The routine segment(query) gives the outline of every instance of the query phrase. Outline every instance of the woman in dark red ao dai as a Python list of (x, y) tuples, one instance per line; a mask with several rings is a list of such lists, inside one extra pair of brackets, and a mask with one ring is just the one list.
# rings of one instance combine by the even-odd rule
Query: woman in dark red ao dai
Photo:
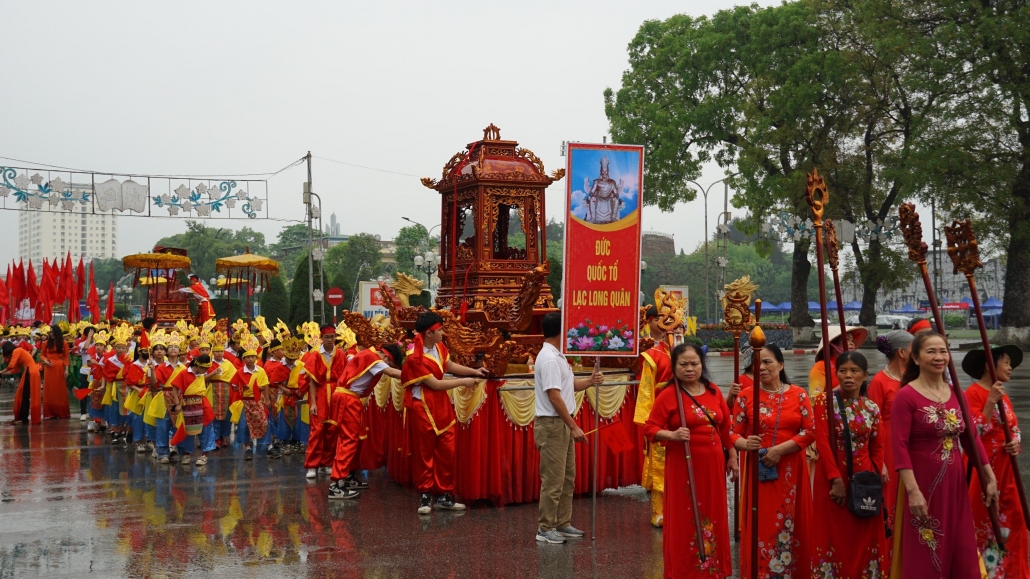
[[(708, 378), (702, 351), (694, 345), (680, 344), (671, 353), (674, 379), (657, 397), (645, 427), (645, 435), (650, 440), (666, 446), (663, 546), (664, 578), (671, 579), (704, 577), (723, 578), (732, 575), (732, 565), (725, 475), (737, 476), (736, 452), (731, 451), (727, 462), (723, 450), (729, 448), (730, 413), (721, 391)], [(689, 440), (695, 488), (702, 529), (702, 539), (699, 545), (694, 518), (684, 444)], [(686, 424), (681, 423), (677, 395), (682, 403)], [(700, 548), (704, 549), (706, 561), (702, 563), (699, 553)]]

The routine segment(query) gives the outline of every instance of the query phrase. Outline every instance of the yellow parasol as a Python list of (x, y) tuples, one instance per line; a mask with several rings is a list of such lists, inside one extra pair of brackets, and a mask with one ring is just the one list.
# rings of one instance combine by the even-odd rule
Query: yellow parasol
[(232, 286), (237, 285), (245, 285), (249, 283), (249, 280), (239, 277), (227, 278), (224, 277), (217, 279), (217, 288), (225, 288), (226, 285)]
[(178, 255), (171, 253), (145, 253), (129, 255), (123, 258), (123, 266), (125, 271), (129, 271), (133, 269), (142, 270), (148, 269), (175, 270), (189, 270), (191, 265), (191, 261), (189, 257)]
[(139, 285), (146, 286), (159, 285), (168, 282), (167, 278), (163, 277), (151, 277), (140, 277), (138, 281)]
[[(216, 272), (226, 274), (226, 279), (231, 280), (226, 286), (235, 285), (238, 290), (240, 286), (249, 284), (252, 289), (258, 285), (259, 275), (262, 279), (262, 285), (267, 288), (269, 275), (277, 275), (279, 270), (279, 263), (270, 258), (250, 253), (249, 247), (244, 254), (217, 259), (215, 264)], [(249, 322), (251, 312), (250, 299), (251, 291), (247, 291), (247, 317)]]

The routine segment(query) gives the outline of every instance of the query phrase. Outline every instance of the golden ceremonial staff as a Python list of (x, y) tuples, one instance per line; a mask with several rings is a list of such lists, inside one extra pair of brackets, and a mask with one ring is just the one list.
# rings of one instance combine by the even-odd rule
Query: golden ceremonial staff
[[(759, 521), (758, 503), (759, 497), (759, 452), (749, 452), (750, 460), (749, 478), (751, 485), (751, 579), (758, 579), (759, 567), (758, 529)], [(750, 343), (753, 351), (752, 358), (752, 370), (754, 379), (752, 429), (753, 435), (760, 436), (760, 409), (759, 384), (761, 351), (766, 342), (764, 331), (757, 325), (761, 307), (761, 299), (756, 299), (755, 303), (756, 323), (750, 335)]]
[[(842, 293), (840, 286), (838, 269), (839, 261), (838, 257), (839, 247), (836, 231), (832, 219), (826, 219), (823, 226), (826, 248), (827, 261), (831, 269), (835, 291), (835, 295), (841, 335), (841, 346), (843, 350), (850, 350), (847, 338), (847, 330)], [(830, 390), (829, 386), (833, 381), (828, 375), (826, 381), (828, 391)], [(824, 348), (824, 357), (829, 357), (829, 351)]]
[[(944, 228), (948, 246), (948, 253), (954, 265), (954, 274), (962, 272), (967, 279), (985, 353), (986, 365), (992, 384), (998, 382), (997, 371), (985, 324), (974, 275), (975, 270), (983, 266), (979, 256), (977, 240), (971, 226), (970, 220), (960, 221), (956, 220), (949, 226)], [(1018, 495), (1024, 520), (1027, 526), (1030, 527), (1030, 511), (1028, 507), (1017, 456), (1009, 455), (1017, 484)], [(997, 413), (1003, 429), (1006, 444), (1011, 443), (1013, 439), (1003, 400), (997, 402)]]
[[(815, 238), (817, 261), (817, 274), (820, 298), (822, 345), (825, 381), (824, 389), (829, 440), (831, 449), (837, 448), (835, 417), (832, 400), (832, 376), (828, 323), (828, 313), (824, 264), (823, 217), (824, 209), (829, 200), (828, 190), (822, 177), (818, 175), (817, 169), (813, 169), (813, 173), (807, 176), (806, 191), (806, 200), (811, 208), (815, 233)], [(841, 336), (842, 342), (846, 341), (846, 333)]]
[[(748, 305), (752, 294), (757, 288), (750, 280), (749, 276), (744, 276), (725, 286), (724, 322), (727, 330), (732, 333), (734, 345), (733, 382), (737, 381), (740, 374), (740, 337), (749, 330), (751, 323), (751, 315)], [(734, 539), (740, 541), (740, 515), (739, 511), (740, 501), (739, 492), (740, 480), (734, 480)], [(727, 407), (732, 409), (735, 402), (736, 395), (731, 395), (727, 400)]]
[[(900, 225), (910, 260), (917, 264), (921, 273), (934, 319), (937, 332), (943, 336), (946, 331), (929, 275), (926, 262), (927, 244), (921, 240), (923, 236), (919, 216), (913, 203), (904, 203), (899, 206)], [(966, 448), (971, 450), (969, 457), (981, 481), (987, 480), (983, 463), (980, 455), (976, 450), (975, 429), (966, 400), (959, 386), (958, 377), (953, 358), (949, 355), (949, 372), (953, 394), (958, 402), (967, 428), (961, 434)], [(988, 510), (992, 528), (999, 547), (1004, 548), (998, 516), (997, 503)]]

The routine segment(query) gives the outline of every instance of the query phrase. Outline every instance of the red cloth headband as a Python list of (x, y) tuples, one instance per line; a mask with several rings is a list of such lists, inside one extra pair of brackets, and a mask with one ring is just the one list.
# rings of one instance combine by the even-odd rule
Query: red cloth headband
[(428, 329), (421, 333), (423, 335), (429, 332), (441, 329), (443, 324), (439, 323), (435, 323), (435, 324), (428, 328)]
[(909, 331), (913, 335), (914, 335), (921, 331), (926, 330), (932, 330), (932, 326), (928, 319), (922, 319), (913, 324)]
[(332, 335), (336, 335), (335, 328), (326, 328), (322, 330), (321, 331), (321, 336)]
[(388, 350), (384, 349), (383, 348), (382, 352), (390, 361), (393, 365), (396, 365), (396, 361), (394, 357)]

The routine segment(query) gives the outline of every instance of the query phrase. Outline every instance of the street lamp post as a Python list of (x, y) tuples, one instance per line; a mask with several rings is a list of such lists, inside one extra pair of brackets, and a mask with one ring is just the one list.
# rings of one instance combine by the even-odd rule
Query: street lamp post
[(431, 277), (433, 270), (434, 272), (439, 259), (440, 258), (431, 251), (427, 251), (424, 256), (420, 255), (416, 255), (413, 260), (415, 268), (419, 271), (425, 274), (427, 279), (426, 286), (427, 289), (431, 289)]
[(419, 222), (413, 220), (407, 217), (402, 216), (402, 219), (409, 222), (419, 226), (423, 228), (427, 232), (427, 236), (430, 236), (432, 230), (440, 226), (440, 224), (435, 225), (431, 228), (427, 229), (425, 225)]
[[(695, 181), (690, 179), (684, 179), (684, 181), (693, 185), (699, 189), (702, 193), (704, 201), (704, 230), (705, 234), (704, 245), (705, 275), (706, 282), (705, 303), (706, 320), (711, 321), (710, 296), (710, 268), (708, 248), (709, 243), (708, 226), (707, 198), (710, 190), (714, 185), (724, 182), (740, 173), (735, 173), (712, 183), (706, 188)], [(682, 177), (682, 174), (672, 173), (673, 176)]]

